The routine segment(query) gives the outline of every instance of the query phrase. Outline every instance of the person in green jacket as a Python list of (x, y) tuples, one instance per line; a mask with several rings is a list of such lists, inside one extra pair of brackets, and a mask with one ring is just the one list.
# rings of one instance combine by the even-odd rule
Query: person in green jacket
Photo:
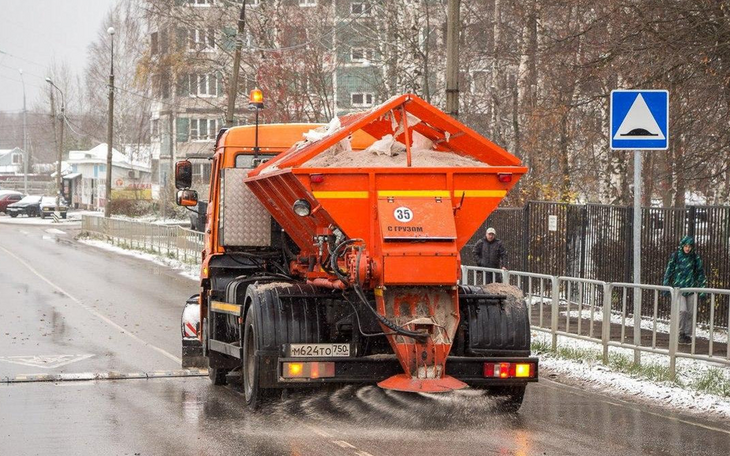
[[(694, 238), (690, 236), (685, 236), (680, 242), (678, 249), (670, 257), (663, 280), (663, 285), (668, 286), (682, 288), (703, 288), (707, 286), (707, 279), (704, 270), (702, 260), (695, 250), (695, 245)], [(691, 323), (692, 319), (690, 303), (688, 297), (693, 293), (681, 293), (679, 299), (679, 343), (690, 343), (692, 330)]]

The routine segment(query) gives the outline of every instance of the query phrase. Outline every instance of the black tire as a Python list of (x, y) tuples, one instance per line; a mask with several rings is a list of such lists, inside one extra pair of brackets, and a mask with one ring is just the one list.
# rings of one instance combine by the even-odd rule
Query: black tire
[(43, 213), (40, 214), (41, 219), (45, 219), (46, 215)]
[(67, 218), (67, 213), (62, 213), (61, 216), (64, 220), (65, 219)]
[(260, 387), (261, 363), (261, 358), (256, 353), (259, 349), (259, 339), (258, 335), (259, 331), (256, 315), (257, 309), (255, 302), (249, 309), (246, 315), (244, 326), (242, 372), (242, 377), (245, 400), (248, 407), (254, 410), (258, 409), (271, 391)]
[(15, 218), (19, 215), (16, 213), (13, 213), (9, 214), (11, 218)]
[(516, 385), (514, 386), (508, 386), (492, 387), (488, 388), (490, 395), (494, 396), (500, 411), (511, 413), (516, 413), (520, 408), (523, 401), (526, 388), (526, 385)]

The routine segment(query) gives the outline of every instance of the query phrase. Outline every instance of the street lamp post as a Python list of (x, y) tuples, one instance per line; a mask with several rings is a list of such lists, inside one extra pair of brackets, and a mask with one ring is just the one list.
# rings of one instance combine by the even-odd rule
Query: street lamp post
[(25, 85), (24, 83), (23, 70), (19, 68), (23, 90), (23, 160), (24, 182), (24, 192), (27, 196), (28, 192), (28, 160), (27, 137), (27, 121), (26, 98)]
[(56, 198), (56, 212), (60, 214), (60, 199), (62, 192), (62, 183), (61, 174), (63, 151), (63, 142), (65, 118), (65, 99), (63, 91), (57, 86), (53, 82), (50, 78), (46, 78), (46, 81), (61, 94), (61, 110), (60, 119), (61, 121), (59, 146), (57, 163), (56, 176), (57, 195)]
[(109, 79), (108, 96), (109, 105), (108, 108), (108, 141), (106, 171), (106, 186), (105, 217), (108, 218), (111, 216), (111, 191), (113, 147), (113, 118), (114, 96), (114, 69), (113, 64), (114, 60), (114, 35), (115, 31), (113, 27), (109, 27), (107, 31), (110, 36), (111, 46), (111, 59)]

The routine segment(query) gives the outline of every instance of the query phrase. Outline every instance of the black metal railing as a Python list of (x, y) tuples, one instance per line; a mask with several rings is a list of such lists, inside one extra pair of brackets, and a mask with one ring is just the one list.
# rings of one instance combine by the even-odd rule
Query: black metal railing
[[(580, 205), (550, 202), (530, 202), (523, 208), (505, 208), (494, 211), (461, 252), (464, 265), (476, 265), (471, 251), (473, 246), (484, 234), (486, 227), (493, 226), (508, 251), (507, 265), (509, 269), (560, 276), (561, 275), (613, 282), (633, 282), (633, 207), (594, 204)], [(689, 206), (684, 208), (642, 208), (641, 282), (647, 284), (661, 285), (669, 257), (676, 250), (682, 237), (686, 235), (694, 236), (698, 253), (702, 259), (709, 287), (730, 290), (730, 206)], [(718, 302), (715, 314), (718, 324), (727, 325), (727, 302)], [(662, 313), (668, 314), (668, 308), (662, 303)]]

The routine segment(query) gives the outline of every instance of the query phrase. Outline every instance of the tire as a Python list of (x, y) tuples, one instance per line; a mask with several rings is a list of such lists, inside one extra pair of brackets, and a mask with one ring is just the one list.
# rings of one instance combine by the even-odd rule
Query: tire
[(16, 213), (13, 213), (9, 214), (11, 218), (15, 218), (19, 215)]
[(64, 220), (65, 219), (67, 218), (67, 213), (62, 213), (61, 216)]
[(488, 387), (490, 395), (494, 396), (500, 411), (511, 413), (516, 413), (521, 407), (523, 401), (526, 388), (526, 385), (518, 385), (514, 386)]
[(40, 214), (41, 219), (45, 219), (46, 215), (43, 213)]
[(258, 336), (259, 330), (256, 315), (256, 305), (254, 304), (249, 309), (246, 315), (244, 326), (242, 372), (243, 387), (245, 399), (247, 406), (254, 410), (258, 409), (264, 400), (268, 395), (269, 391), (260, 387), (261, 358), (256, 353), (259, 348)]

